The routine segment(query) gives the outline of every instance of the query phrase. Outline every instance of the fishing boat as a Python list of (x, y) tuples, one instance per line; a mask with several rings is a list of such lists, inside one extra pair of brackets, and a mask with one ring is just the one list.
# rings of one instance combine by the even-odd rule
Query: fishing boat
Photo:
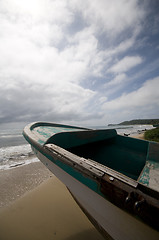
[(37, 122), (27, 125), (24, 129), (23, 134), (25, 138), (31, 145), (33, 150), (37, 156), (46, 167), (66, 185), (75, 200), (93, 224), (103, 235), (106, 239), (129, 240), (139, 239), (150, 240), (159, 240), (159, 144), (155, 142), (151, 142), (124, 136), (118, 135), (115, 129), (90, 129), (72, 126), (41, 122)]
[(154, 124), (153, 127), (158, 128), (159, 128), (159, 124)]

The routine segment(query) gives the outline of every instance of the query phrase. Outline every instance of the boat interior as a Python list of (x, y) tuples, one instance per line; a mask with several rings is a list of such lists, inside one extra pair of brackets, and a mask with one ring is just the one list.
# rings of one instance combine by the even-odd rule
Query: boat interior
[(148, 142), (123, 136), (117, 135), (116, 130), (113, 129), (111, 130), (83, 131), (73, 132), (66, 132), (60, 133), (55, 135), (46, 142), (49, 143), (54, 143), (59, 146), (64, 148), (69, 151), (79, 156), (87, 159), (91, 159), (99, 163), (119, 172), (135, 180), (139, 178), (140, 174), (145, 166), (148, 146)]
[(121, 136), (117, 136), (109, 139), (99, 141), (91, 143), (88, 143), (80, 146), (69, 148), (68, 150), (73, 153), (79, 156), (83, 157), (87, 159), (91, 159), (99, 163), (119, 172), (135, 180), (137, 180), (145, 165), (146, 161), (147, 151), (147, 147), (145, 143), (143, 142), (138, 142), (138, 144), (134, 143), (134, 139), (126, 138)]

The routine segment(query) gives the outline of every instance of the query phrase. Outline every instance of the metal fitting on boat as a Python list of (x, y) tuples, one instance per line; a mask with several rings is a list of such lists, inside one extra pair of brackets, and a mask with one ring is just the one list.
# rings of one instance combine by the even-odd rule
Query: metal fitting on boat
[(136, 192), (132, 192), (134, 191), (130, 192), (129, 192), (125, 200), (126, 205), (127, 204), (131, 202), (132, 200), (134, 202), (136, 198), (137, 200), (137, 196)]
[(109, 177), (110, 182), (111, 181), (114, 181), (114, 178), (113, 177)]
[(136, 201), (134, 205), (134, 209), (138, 211), (140, 211), (142, 205), (145, 201), (145, 199), (143, 197), (140, 201)]
[(131, 200), (131, 194), (129, 193), (125, 200), (125, 203), (129, 203)]
[(128, 193), (128, 195), (125, 200), (125, 204), (126, 202), (127, 204), (133, 199), (134, 193), (135, 192), (132, 192)]

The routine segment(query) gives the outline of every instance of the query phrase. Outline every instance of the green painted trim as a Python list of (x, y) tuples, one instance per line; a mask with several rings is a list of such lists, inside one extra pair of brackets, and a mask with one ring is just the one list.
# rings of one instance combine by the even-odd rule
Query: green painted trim
[(43, 152), (43, 149), (40, 144), (39, 145), (34, 145), (26, 135), (24, 135), (25, 138), (29, 143), (32, 146), (38, 151), (52, 162), (58, 166), (70, 175), (82, 183), (87, 186), (94, 191), (99, 194), (103, 196), (103, 195), (100, 191), (97, 182), (89, 178), (82, 175), (83, 174), (79, 172), (72, 167), (63, 163), (60, 161), (55, 159), (49, 155)]
[(72, 167), (66, 164), (59, 160), (55, 159), (49, 155), (45, 153), (40, 149), (37, 149), (38, 151), (52, 162), (62, 169), (62, 170), (66, 172), (71, 176), (91, 189), (95, 192), (102, 196), (105, 196), (101, 193), (100, 188), (100, 187), (98, 183), (98, 182), (88, 177), (86, 177), (81, 173)]

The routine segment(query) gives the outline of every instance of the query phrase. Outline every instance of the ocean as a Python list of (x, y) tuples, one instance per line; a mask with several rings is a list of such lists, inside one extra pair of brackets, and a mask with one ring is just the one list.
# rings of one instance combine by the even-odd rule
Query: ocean
[(32, 151), (30, 145), (27, 143), (22, 134), (23, 128), (24, 128), (26, 124), (24, 123), (14, 123), (10, 124), (0, 124), (0, 170), (5, 170), (9, 169), (23, 165), (29, 164), (33, 162), (39, 161), (35, 156)]
[[(23, 129), (27, 123), (12, 123), (6, 124), (0, 124), (0, 170), (5, 170), (10, 169), (14, 167), (19, 167), (23, 165), (29, 164), (33, 162), (37, 162), (39, 161), (33, 153), (29, 144), (27, 143), (22, 134)], [(131, 135), (131, 136), (139, 133), (146, 129), (147, 130), (153, 128), (153, 126), (149, 125), (134, 125), (124, 126), (120, 125), (112, 126), (106, 126), (102, 127), (98, 126), (93, 128), (102, 129), (108, 129), (115, 128), (117, 131), (117, 133), (122, 135), (126, 134)]]

